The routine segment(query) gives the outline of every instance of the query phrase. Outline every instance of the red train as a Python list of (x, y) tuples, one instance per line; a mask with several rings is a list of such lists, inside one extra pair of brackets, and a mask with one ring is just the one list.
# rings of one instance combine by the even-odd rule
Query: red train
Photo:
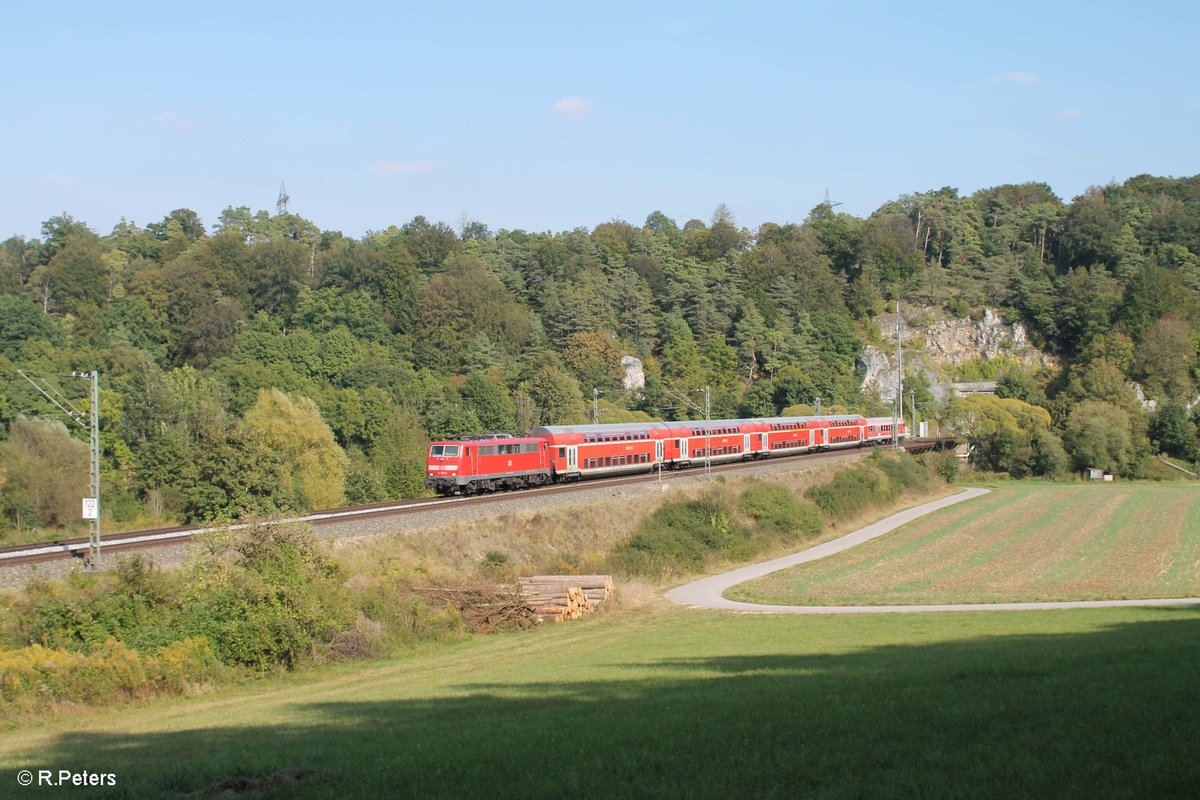
[[(684, 468), (704, 462), (706, 456), (714, 463), (765, 458), (776, 455), (861, 447), (892, 441), (892, 418), (867, 418), (855, 415), (722, 420), (663, 422), (537, 427), (523, 437), (496, 435), (466, 440), (438, 441), (430, 446), (425, 485), (441, 495), (470, 494), (543, 485), (612, 475)], [(904, 421), (897, 421), (899, 439), (908, 435)]]

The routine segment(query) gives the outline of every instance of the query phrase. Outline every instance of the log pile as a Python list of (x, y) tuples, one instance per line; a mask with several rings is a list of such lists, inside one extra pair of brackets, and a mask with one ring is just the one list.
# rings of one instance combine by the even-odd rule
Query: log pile
[(520, 593), (528, 607), (532, 609), (540, 622), (559, 622), (569, 619), (578, 619), (596, 609), (609, 599), (613, 591), (613, 582), (610, 575), (543, 575), (520, 579), (518, 586)]

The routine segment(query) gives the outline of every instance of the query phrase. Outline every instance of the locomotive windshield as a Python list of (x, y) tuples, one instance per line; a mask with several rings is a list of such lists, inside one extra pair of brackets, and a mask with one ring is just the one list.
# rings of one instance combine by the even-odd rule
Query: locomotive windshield
[(435, 456), (457, 457), (460, 449), (458, 445), (432, 445), (430, 455)]

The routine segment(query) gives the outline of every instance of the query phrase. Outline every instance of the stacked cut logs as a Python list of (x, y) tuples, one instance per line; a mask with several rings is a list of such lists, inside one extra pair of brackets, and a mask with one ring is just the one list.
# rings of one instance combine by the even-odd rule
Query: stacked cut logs
[(519, 579), (519, 590), (526, 603), (542, 622), (560, 622), (567, 619), (578, 619), (596, 609), (611, 597), (614, 584), (610, 575), (544, 575)]

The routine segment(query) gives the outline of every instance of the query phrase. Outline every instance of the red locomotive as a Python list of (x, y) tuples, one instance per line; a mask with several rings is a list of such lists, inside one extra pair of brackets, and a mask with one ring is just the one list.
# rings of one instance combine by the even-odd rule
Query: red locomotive
[[(429, 455), (425, 485), (441, 495), (470, 494), (536, 486), (613, 475), (685, 468), (708, 460), (713, 463), (766, 458), (770, 456), (866, 446), (888, 442), (892, 437), (893, 419), (842, 415), (701, 421), (687, 421), (536, 427), (524, 439), (498, 433), (475, 439), (432, 442)], [(904, 421), (897, 421), (899, 439), (908, 435)]]

